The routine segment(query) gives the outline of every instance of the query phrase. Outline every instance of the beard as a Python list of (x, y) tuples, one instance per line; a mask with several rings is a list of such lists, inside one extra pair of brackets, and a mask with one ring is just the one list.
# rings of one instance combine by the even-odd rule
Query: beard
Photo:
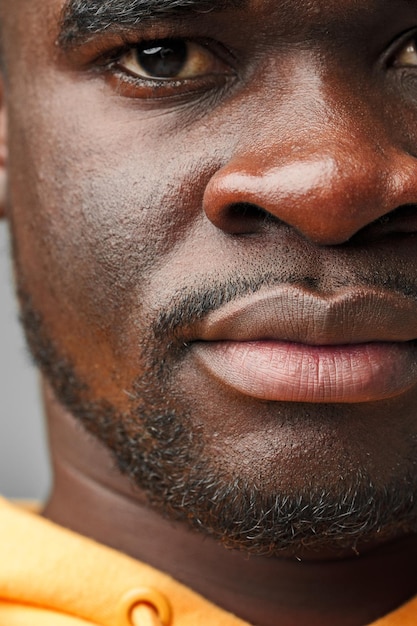
[[(162, 311), (149, 328), (148, 339), (142, 342), (143, 373), (128, 392), (132, 409), (121, 412), (106, 400), (93, 398), (87, 384), (79, 378), (72, 363), (61, 354), (47, 332), (41, 316), (35, 309), (28, 293), (20, 288), (21, 317), (32, 356), (52, 388), (58, 401), (92, 434), (110, 450), (120, 471), (145, 493), (150, 504), (170, 520), (182, 522), (228, 547), (259, 556), (301, 556), (307, 552), (357, 552), (363, 546), (416, 531), (417, 527), (417, 451), (413, 448), (408, 465), (409, 471), (383, 485), (376, 485), (369, 472), (361, 468), (353, 472), (336, 488), (307, 478), (301, 488), (291, 490), (278, 486), (274, 480), (249, 478), (244, 472), (230, 472), (215, 464), (206, 435), (196, 424), (190, 402), (183, 398), (173, 383), (174, 373), (189, 350), (184, 329), (207, 313), (238, 296), (257, 291), (261, 283), (239, 280), (225, 286), (180, 294), (169, 309)], [(292, 402), (292, 411), (303, 413), (305, 407)], [(263, 276), (262, 286), (270, 282)]]

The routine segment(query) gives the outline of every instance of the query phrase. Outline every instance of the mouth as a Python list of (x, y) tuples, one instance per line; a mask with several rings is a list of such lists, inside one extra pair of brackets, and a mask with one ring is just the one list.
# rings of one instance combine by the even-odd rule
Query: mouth
[(283, 286), (276, 290), (266, 290), (232, 302), (209, 314), (200, 325), (193, 350), (198, 363), (211, 377), (236, 392), (266, 401), (321, 403), (355, 403), (377, 401), (403, 394), (417, 384), (417, 302), (408, 297), (381, 290), (349, 290), (325, 298), (292, 286)]

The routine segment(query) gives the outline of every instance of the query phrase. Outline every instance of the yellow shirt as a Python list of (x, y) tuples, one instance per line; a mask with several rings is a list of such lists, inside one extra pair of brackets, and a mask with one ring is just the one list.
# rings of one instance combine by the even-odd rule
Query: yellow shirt
[[(33, 514), (15, 507), (0, 498), (0, 626), (169, 626), (249, 626), (246, 622), (221, 609), (160, 571), (58, 526)], [(376, 622), (371, 626), (417, 626), (417, 597), (396, 611)]]

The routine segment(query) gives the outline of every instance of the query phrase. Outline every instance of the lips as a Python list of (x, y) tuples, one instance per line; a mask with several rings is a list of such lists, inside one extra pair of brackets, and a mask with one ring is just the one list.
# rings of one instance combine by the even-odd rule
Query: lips
[(349, 344), (378, 341), (389, 342), (411, 341), (417, 338), (417, 301), (390, 292), (367, 290), (346, 291), (338, 295), (326, 298), (292, 286), (288, 286), (274, 290), (260, 291), (254, 295), (231, 302), (206, 317), (199, 330), (199, 335), (203, 341), (233, 340), (238, 341), (255, 341), (265, 339), (283, 340), (314, 345)]
[(261, 291), (248, 297), (236, 300), (209, 314), (201, 324), (194, 350), (199, 365), (211, 376), (227, 387), (242, 394), (268, 401), (313, 402), (365, 402), (382, 400), (405, 392), (417, 384), (417, 302), (407, 297), (380, 290), (348, 290), (325, 298), (292, 286), (283, 286), (278, 289)]

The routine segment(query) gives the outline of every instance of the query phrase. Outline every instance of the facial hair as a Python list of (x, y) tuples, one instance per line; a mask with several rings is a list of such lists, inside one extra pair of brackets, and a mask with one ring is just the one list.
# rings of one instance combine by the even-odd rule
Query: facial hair
[(236, 297), (251, 293), (274, 280), (263, 276), (262, 281), (234, 280), (220, 286), (178, 293), (170, 305), (155, 317), (142, 349), (146, 370), (129, 391), (131, 411), (121, 413), (105, 399), (91, 399), (87, 384), (78, 377), (74, 367), (59, 351), (47, 332), (41, 316), (35, 309), (28, 293), (20, 288), (21, 317), (32, 355), (49, 382), (59, 402), (111, 451), (120, 471), (147, 495), (150, 504), (170, 519), (183, 522), (196, 530), (212, 537), (227, 547), (258, 555), (301, 555), (306, 550), (356, 551), (359, 544), (417, 531), (417, 473), (415, 469), (417, 453), (412, 455), (409, 472), (389, 485), (376, 486), (367, 472), (359, 469), (337, 489), (307, 482), (294, 494), (265, 483), (226, 473), (212, 461), (202, 430), (195, 426), (192, 413), (171, 383), (173, 372), (189, 349), (185, 329), (211, 311)]

